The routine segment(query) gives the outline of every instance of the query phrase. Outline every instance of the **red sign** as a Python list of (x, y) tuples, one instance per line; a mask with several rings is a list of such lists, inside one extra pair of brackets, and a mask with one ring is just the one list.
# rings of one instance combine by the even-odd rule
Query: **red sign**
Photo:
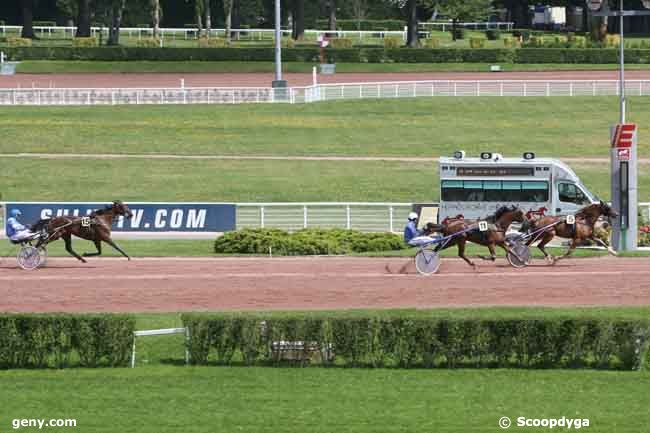
[(629, 148), (618, 148), (617, 151), (617, 159), (620, 161), (630, 161), (631, 157), (631, 149)]
[(615, 129), (615, 132), (611, 142), (612, 147), (619, 148), (631, 148), (633, 144), (634, 136), (636, 129), (636, 124), (618, 124)]
[(589, 7), (592, 11), (597, 11), (601, 8), (602, 4), (602, 0), (590, 0), (587, 2)]

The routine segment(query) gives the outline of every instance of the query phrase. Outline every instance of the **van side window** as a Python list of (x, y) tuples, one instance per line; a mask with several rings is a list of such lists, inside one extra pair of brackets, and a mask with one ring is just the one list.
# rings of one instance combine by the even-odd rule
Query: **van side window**
[(579, 205), (586, 204), (590, 203), (588, 199), (581, 189), (574, 184), (568, 183), (558, 183), (558, 190), (559, 200), (563, 202), (573, 203)]

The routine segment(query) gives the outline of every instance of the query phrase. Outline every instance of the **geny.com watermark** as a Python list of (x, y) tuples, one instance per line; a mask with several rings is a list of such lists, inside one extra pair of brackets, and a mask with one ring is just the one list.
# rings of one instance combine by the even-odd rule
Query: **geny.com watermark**
[[(521, 416), (515, 419), (515, 425), (518, 427), (532, 427), (554, 429), (552, 428), (579, 429), (585, 427), (589, 427), (590, 423), (589, 419), (573, 418), (568, 418), (564, 417), (558, 418), (529, 418)], [(503, 416), (498, 420), (499, 427), (506, 429), (510, 428), (513, 423), (509, 417)]]
[(39, 430), (45, 427), (77, 427), (76, 419), (12, 419), (12, 428), (17, 429), (29, 427), (37, 427)]

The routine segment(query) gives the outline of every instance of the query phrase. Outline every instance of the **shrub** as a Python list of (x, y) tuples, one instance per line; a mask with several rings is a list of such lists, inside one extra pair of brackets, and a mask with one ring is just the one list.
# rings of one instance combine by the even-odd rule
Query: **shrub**
[(633, 370), (642, 368), (647, 362), (650, 325), (647, 321), (577, 318), (501, 319), (468, 319), (402, 314), (378, 315), (359, 313), (332, 316), (326, 313), (293, 313), (280, 315), (231, 313), (215, 314), (182, 314), (182, 321), (189, 331), (188, 347), (191, 363), (204, 364), (214, 361), (224, 364), (232, 364), (234, 359), (242, 359), (246, 365), (277, 362), (277, 357), (269, 348), (277, 341), (303, 342), (317, 352), (325, 350), (333, 352), (334, 359), (321, 358), (321, 363), (333, 362), (341, 366), (453, 368), (465, 367), (532, 368), (591, 368)]
[(536, 48), (540, 48), (544, 46), (545, 40), (544, 36), (531, 36), (528, 40), (524, 45), (525, 47)]
[(487, 39), (490, 40), (498, 40), (501, 38), (501, 34), (500, 30), (496, 29), (488, 29), (490, 30), (486, 30), (485, 34)]
[(327, 230), (321, 229), (306, 229), (291, 233), (275, 229), (245, 229), (224, 234), (215, 241), (215, 253), (260, 254), (267, 254), (271, 251), (275, 255), (317, 255), (340, 254), (359, 252), (397, 250), (407, 248), (400, 236), (390, 233), (364, 233), (350, 230), (334, 229)]
[(437, 49), (441, 47), (441, 42), (439, 38), (434, 37), (430, 37), (430, 38), (425, 39), (423, 44), (425, 48), (433, 49)]
[(56, 22), (52, 21), (33, 21), (32, 23), (34, 27), (53, 27), (57, 26)]
[(526, 42), (530, 39), (531, 33), (532, 32), (528, 29), (514, 29), (512, 33), (513, 37), (518, 38), (520, 38), (522, 42)]
[(616, 34), (607, 34), (604, 41), (604, 44), (606, 48), (616, 48), (620, 46), (620, 35)]
[(98, 366), (124, 366), (128, 363), (135, 324), (134, 318), (127, 315), (101, 314), (0, 314), (0, 368), (54, 367), (59, 368), (76, 365), (93, 367)]
[(516, 48), (520, 46), (520, 43), (518, 39), (511, 37), (507, 37), (503, 38), (504, 47), (509, 49), (513, 48)]
[(32, 39), (27, 38), (15, 37), (7, 37), (6, 40), (9, 47), (31, 47), (32, 45)]
[(570, 35), (568, 39), (568, 43), (569, 47), (574, 48), (586, 48), (587, 44), (587, 40), (586, 37), (582, 36)]
[(209, 38), (203, 37), (198, 39), (198, 44), (200, 48), (224, 48), (229, 46), (226, 39), (222, 38)]
[(137, 41), (137, 47), (144, 48), (160, 48), (161, 46), (161, 40), (160, 38), (156, 38), (150, 37), (152, 38), (142, 38)]
[(284, 37), (286, 38), (282, 38), (281, 43), (283, 48), (294, 48), (296, 44), (296, 42), (293, 38), (289, 37)]
[(100, 44), (98, 44), (98, 39), (95, 37), (75, 37), (72, 41), (72, 46), (75, 47), (96, 47)]
[(470, 48), (475, 49), (484, 48), (486, 39), (482, 38), (470, 38), (469, 42), (470, 46)]
[(348, 49), (353, 48), (353, 40), (349, 38), (334, 38), (330, 39), (330, 47), (334, 49)]
[(388, 36), (383, 39), (383, 42), (384, 48), (390, 49), (399, 48), (403, 43), (403, 39), (400, 37), (392, 36)]
[(453, 35), (456, 40), (461, 40), (465, 39), (465, 30), (463, 27), (459, 27), (457, 28), (452, 30)]

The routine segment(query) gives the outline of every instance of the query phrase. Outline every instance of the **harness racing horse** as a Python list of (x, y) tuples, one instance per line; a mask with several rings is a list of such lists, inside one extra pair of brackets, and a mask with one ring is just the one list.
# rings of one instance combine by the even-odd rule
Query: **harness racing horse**
[[(506, 243), (506, 232), (511, 224), (515, 221), (524, 223), (525, 219), (524, 212), (520, 209), (514, 206), (511, 207), (503, 206), (497, 210), (495, 214), (483, 220), (452, 219), (447, 225), (439, 225), (429, 224), (426, 226), (425, 233), (440, 232), (445, 236), (449, 236), (461, 232), (470, 228), (474, 229), (459, 235), (451, 240), (444, 248), (447, 248), (454, 245), (458, 245), (458, 256), (471, 266), (475, 268), (475, 264), (465, 256), (465, 244), (468, 241), (485, 246), (490, 250), (490, 257), (478, 256), (484, 260), (496, 261), (496, 245), (502, 248), (508, 253), (516, 255)], [(487, 230), (483, 231), (479, 230), (480, 222), (487, 222)]]
[(88, 217), (74, 216), (63, 216), (50, 219), (39, 220), (32, 228), (32, 232), (45, 231), (46, 235), (41, 237), (37, 247), (43, 246), (53, 241), (60, 239), (64, 239), (66, 251), (82, 262), (86, 263), (85, 259), (77, 254), (72, 248), (72, 235), (93, 242), (97, 249), (97, 253), (84, 253), (83, 257), (97, 256), (101, 255), (101, 241), (105, 242), (118, 251), (130, 261), (130, 257), (111, 239), (111, 229), (114, 217), (122, 215), (127, 218), (132, 218), (132, 213), (126, 204), (120, 201), (115, 201), (106, 208), (94, 211)]
[[(619, 215), (610, 206), (602, 201), (598, 203), (592, 204), (583, 208), (575, 214), (575, 224), (567, 223), (567, 217), (561, 216), (544, 216), (540, 218), (532, 220), (528, 220), (527, 225), (531, 231), (548, 227), (541, 231), (539, 235), (532, 238), (525, 243), (529, 246), (536, 241), (540, 241), (537, 246), (552, 264), (559, 260), (570, 256), (581, 241), (590, 240), (603, 245), (607, 248), (610, 253), (615, 254), (612, 249), (601, 240), (594, 236), (594, 227), (598, 219), (602, 216), (610, 219)], [(571, 239), (570, 247), (564, 255), (556, 258), (548, 254), (544, 247), (556, 236)]]

